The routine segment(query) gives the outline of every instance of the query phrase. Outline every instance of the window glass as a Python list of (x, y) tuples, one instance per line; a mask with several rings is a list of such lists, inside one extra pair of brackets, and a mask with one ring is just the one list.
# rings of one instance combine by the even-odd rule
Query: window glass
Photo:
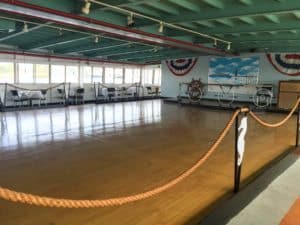
[(113, 68), (105, 68), (105, 83), (113, 83), (114, 80), (113, 71), (114, 73)]
[(140, 69), (134, 69), (133, 72), (133, 83), (139, 83), (140, 81)]
[(129, 84), (133, 83), (133, 69), (129, 68), (126, 68), (125, 71), (125, 83), (128, 84)]
[(5, 62), (0, 62), (0, 83), (14, 83), (14, 65), (13, 63)]
[(153, 72), (153, 70), (151, 69), (146, 69), (144, 70), (143, 83), (146, 84), (152, 84)]
[(61, 83), (65, 82), (65, 66), (63, 65), (51, 65), (51, 83)]
[(93, 67), (93, 69), (92, 82), (98, 82), (102, 83), (103, 73), (103, 68), (101, 67)]
[(114, 79), (115, 77), (114, 82), (116, 84), (122, 84), (123, 82), (123, 69), (121, 68), (115, 68), (114, 75)]
[(19, 83), (34, 83), (33, 68), (33, 64), (29, 63), (19, 63), (18, 66), (19, 72), (18, 76), (19, 74)]
[(78, 83), (79, 79), (79, 70), (78, 66), (66, 66), (66, 82), (74, 83)]
[(91, 66), (83, 66), (82, 73), (83, 71), (83, 83), (91, 83), (92, 81), (92, 70)]
[(49, 65), (47, 64), (37, 64), (35, 65), (36, 69), (35, 76), (36, 76), (35, 81), (37, 83), (49, 83)]

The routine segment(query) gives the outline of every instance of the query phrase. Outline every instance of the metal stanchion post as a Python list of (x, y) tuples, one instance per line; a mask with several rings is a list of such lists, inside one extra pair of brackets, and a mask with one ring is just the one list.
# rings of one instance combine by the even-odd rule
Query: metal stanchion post
[(245, 114), (239, 123), (239, 116), (236, 117), (235, 122), (235, 155), (234, 184), (234, 193), (235, 193), (239, 192), (240, 186), (241, 171), (242, 167), (243, 159), (245, 148), (245, 138), (247, 131), (247, 113), (243, 113)]
[(238, 115), (235, 120), (235, 153), (234, 170), (234, 193), (237, 193), (239, 190), (239, 178), (238, 180), (239, 170), (240, 170), (238, 164), (238, 138), (239, 130), (238, 132), (239, 122), (239, 115)]

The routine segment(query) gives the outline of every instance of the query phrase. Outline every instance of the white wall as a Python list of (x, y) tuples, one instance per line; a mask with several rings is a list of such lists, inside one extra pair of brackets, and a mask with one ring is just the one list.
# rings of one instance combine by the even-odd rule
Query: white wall
[[(203, 83), (208, 83), (208, 79), (209, 63), (210, 58), (215, 56), (201, 56), (194, 67), (187, 75), (179, 77), (172, 74), (169, 70), (164, 60), (162, 63), (162, 80), (161, 91), (163, 97), (170, 97), (174, 98), (178, 96), (179, 90), (179, 82), (188, 82), (192, 80), (192, 78), (196, 79), (200, 78)], [(294, 77), (288, 76), (278, 72), (271, 64), (267, 58), (265, 54), (251, 54), (244, 54), (239, 57), (257, 56), (261, 57), (260, 58), (259, 84), (266, 83), (272, 83), (274, 86), (274, 96), (276, 101), (277, 97), (278, 87), (278, 81), (283, 80), (300, 79), (300, 77)], [(241, 96), (237, 96), (239, 100), (246, 100), (244, 101), (250, 100), (250, 95), (245, 96), (239, 95)], [(209, 94), (206, 96), (209, 98), (216, 98), (215, 95)]]

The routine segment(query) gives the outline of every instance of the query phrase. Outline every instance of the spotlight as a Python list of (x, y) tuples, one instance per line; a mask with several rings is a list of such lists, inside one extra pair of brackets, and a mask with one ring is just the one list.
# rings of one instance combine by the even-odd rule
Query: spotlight
[(61, 27), (58, 32), (59, 36), (62, 36), (63, 35), (63, 31)]
[(164, 27), (163, 22), (160, 22), (159, 30), (158, 28), (159, 33), (163, 33)]
[(94, 41), (94, 43), (98, 43), (99, 41), (99, 37), (100, 36), (96, 35)]
[(214, 42), (213, 47), (217, 47), (217, 39), (214, 39)]
[(133, 13), (131, 13), (127, 18), (127, 25), (129, 26), (133, 26), (134, 24)]
[(24, 22), (23, 30), (21, 31), (25, 32), (28, 32), (28, 30), (29, 32), (27, 23)]
[(227, 48), (227, 50), (230, 50), (231, 48), (231, 43), (228, 43)]
[(91, 2), (89, 0), (85, 0), (85, 5), (83, 6), (81, 10), (82, 12), (83, 13), (87, 15), (90, 13)]

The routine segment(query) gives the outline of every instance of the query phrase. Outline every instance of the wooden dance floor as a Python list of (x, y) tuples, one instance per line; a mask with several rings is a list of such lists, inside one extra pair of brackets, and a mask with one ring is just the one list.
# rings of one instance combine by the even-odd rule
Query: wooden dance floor
[[(175, 177), (195, 163), (206, 151), (233, 114), (227, 111), (216, 111), (195, 107), (183, 107), (176, 104), (164, 103), (160, 100), (143, 101), (100, 105), (85, 105), (63, 108), (1, 113), (0, 186), (19, 191), (60, 198), (83, 199), (100, 199), (125, 196), (149, 190), (166, 182)], [(232, 130), (217, 150), (193, 175), (169, 190), (149, 199), (121, 206), (95, 209), (68, 209), (46, 208), (32, 206), (0, 200), (0, 224), (11, 225), (164, 225), (196, 224), (215, 202), (232, 192), (233, 184), (234, 131)], [(250, 119), (246, 146), (245, 161), (242, 172), (243, 181), (294, 144), (296, 125), (295, 116), (288, 123), (279, 128), (265, 128)], [(271, 122), (279, 121), (285, 115), (279, 114), (261, 113), (261, 117)]]

